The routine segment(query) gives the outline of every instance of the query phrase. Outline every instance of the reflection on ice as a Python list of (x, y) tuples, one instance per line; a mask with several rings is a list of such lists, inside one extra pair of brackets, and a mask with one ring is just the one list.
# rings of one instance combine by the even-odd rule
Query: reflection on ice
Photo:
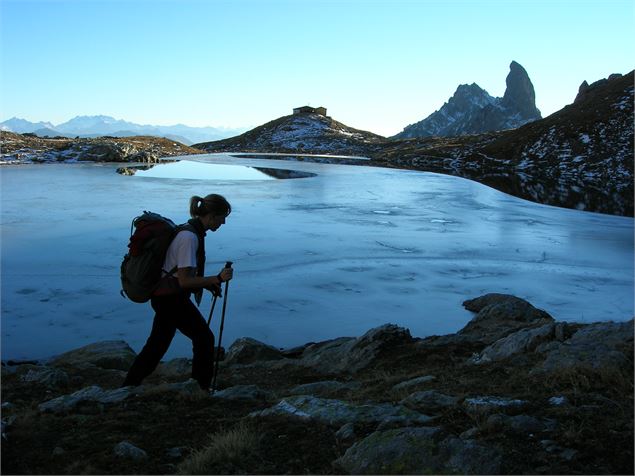
[(284, 169), (255, 167), (239, 165), (211, 164), (186, 160), (174, 161), (176, 162), (134, 167), (120, 168), (117, 172), (127, 175), (135, 175), (139, 177), (152, 178), (207, 180), (268, 180), (312, 177), (316, 174)]

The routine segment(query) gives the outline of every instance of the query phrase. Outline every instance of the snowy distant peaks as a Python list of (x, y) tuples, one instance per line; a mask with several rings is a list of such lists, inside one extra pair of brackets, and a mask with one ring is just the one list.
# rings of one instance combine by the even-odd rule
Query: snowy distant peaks
[(129, 131), (133, 132), (141, 129), (144, 127), (139, 125), (122, 120), (118, 120), (109, 116), (97, 115), (95, 116), (78, 116), (64, 123), (57, 125), (55, 129), (63, 133), (68, 133), (80, 135), (91, 134), (108, 134), (120, 131)]
[(54, 129), (54, 125), (49, 122), (39, 122), (35, 123), (16, 117), (10, 119), (1, 123), (0, 124), (0, 129), (5, 131), (9, 131), (19, 133), (32, 132), (39, 129)]
[(46, 122), (31, 122), (23, 119), (13, 118), (0, 123), (0, 129), (18, 133), (33, 133), (42, 136), (94, 137), (107, 135), (121, 137), (140, 135), (147, 135), (164, 137), (181, 142), (188, 145), (197, 142), (222, 139), (236, 135), (244, 131), (244, 129), (227, 129), (208, 127), (191, 127), (180, 124), (169, 126), (142, 125), (104, 115), (84, 116), (75, 117), (66, 122), (56, 125)]
[(510, 71), (506, 79), (506, 90), (502, 99), (493, 97), (475, 83), (460, 85), (452, 97), (438, 110), (420, 122), (408, 126), (394, 138), (407, 138), (437, 136), (454, 136), (479, 133), (497, 130), (516, 128), (528, 122), (541, 118), (540, 112), (535, 105), (535, 94), (533, 86), (525, 69), (514, 60), (510, 65)]

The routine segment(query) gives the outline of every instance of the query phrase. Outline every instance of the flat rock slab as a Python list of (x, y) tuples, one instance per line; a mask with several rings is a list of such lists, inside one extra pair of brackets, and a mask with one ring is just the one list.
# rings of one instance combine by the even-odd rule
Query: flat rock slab
[(20, 381), (30, 383), (39, 384), (50, 388), (67, 385), (70, 380), (68, 374), (62, 370), (57, 368), (46, 366), (24, 365), (19, 367), (20, 377)]
[(434, 390), (430, 390), (426, 391), (416, 392), (400, 401), (400, 404), (423, 411), (428, 411), (432, 412), (456, 405), (460, 401), (459, 397), (450, 396)]
[(273, 398), (273, 393), (265, 391), (254, 385), (239, 385), (216, 391), (210, 395), (214, 398), (229, 400), (240, 400), (263, 401)]
[(418, 386), (423, 385), (436, 380), (436, 377), (431, 375), (425, 375), (419, 377), (413, 378), (399, 383), (393, 386), (392, 390), (397, 392), (402, 391), (406, 391)]
[(332, 393), (346, 391), (352, 391), (360, 388), (361, 384), (358, 382), (341, 382), (333, 380), (326, 381), (321, 381), (304, 384), (293, 387), (288, 393), (291, 395), (305, 395), (320, 396)]
[(517, 411), (523, 409), (528, 403), (527, 401), (502, 397), (492, 396), (477, 396), (479, 397), (466, 398), (463, 403), (468, 413), (475, 415), (479, 415), (511, 411)]
[(403, 426), (429, 423), (433, 418), (409, 409), (404, 406), (385, 403), (381, 404), (356, 405), (339, 400), (319, 398), (311, 396), (298, 396), (284, 399), (273, 407), (249, 415), (253, 417), (262, 417), (275, 415), (292, 416), (304, 419), (313, 419), (337, 426), (349, 423), (381, 423), (392, 422)]
[(90, 386), (68, 395), (64, 395), (42, 403), (38, 407), (41, 412), (64, 413), (74, 410), (82, 403), (90, 402), (106, 404), (111, 404), (120, 402), (132, 395), (131, 387), (127, 387), (110, 390), (104, 390), (97, 386)]

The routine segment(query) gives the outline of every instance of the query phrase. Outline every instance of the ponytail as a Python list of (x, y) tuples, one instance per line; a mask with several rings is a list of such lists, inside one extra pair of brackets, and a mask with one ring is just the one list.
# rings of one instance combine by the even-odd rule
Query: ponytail
[(211, 194), (202, 198), (198, 196), (192, 196), (190, 200), (190, 215), (192, 218), (205, 216), (211, 213), (217, 216), (223, 216), (227, 217), (231, 212), (231, 206), (227, 200), (223, 196), (216, 194)]

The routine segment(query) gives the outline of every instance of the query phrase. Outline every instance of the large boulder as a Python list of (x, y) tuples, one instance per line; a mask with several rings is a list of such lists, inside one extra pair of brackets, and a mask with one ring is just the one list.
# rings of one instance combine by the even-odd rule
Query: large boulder
[(454, 437), (447, 437), (439, 427), (408, 427), (383, 431), (377, 431), (350, 447), (343, 456), (334, 462), (335, 468), (340, 468), (351, 474), (496, 474), (500, 473), (501, 456), (498, 450), (481, 445), (471, 440), (464, 440)]
[(371, 329), (359, 338), (342, 338), (310, 346), (305, 349), (301, 360), (302, 364), (324, 373), (338, 373), (345, 372), (354, 373), (371, 365), (385, 351), (400, 345), (411, 343), (413, 339), (408, 329), (403, 328), (393, 324), (387, 324)]
[(544, 325), (536, 328), (522, 329), (498, 340), (484, 349), (481, 353), (474, 356), (469, 361), (475, 364), (482, 364), (490, 362), (503, 360), (513, 355), (524, 352), (531, 352), (540, 344), (546, 341), (552, 340), (555, 336), (555, 323), (548, 323)]
[(248, 364), (260, 361), (279, 360), (284, 358), (281, 351), (272, 346), (261, 342), (252, 338), (246, 337), (237, 339), (230, 347), (224, 361), (226, 365), (239, 364)]
[(567, 340), (563, 342), (554, 341), (538, 346), (536, 351), (546, 353), (546, 360), (534, 369), (533, 373), (549, 373), (583, 368), (602, 369), (624, 369), (630, 367), (632, 372), (632, 358), (633, 344), (634, 320), (619, 323), (611, 322), (603, 322), (591, 324), (581, 328)]
[(49, 365), (58, 366), (84, 367), (91, 364), (105, 369), (128, 370), (136, 356), (135, 352), (126, 342), (113, 340), (94, 343), (62, 354), (50, 360)]
[(538, 327), (554, 322), (553, 318), (546, 312), (536, 308), (528, 302), (520, 298), (511, 295), (492, 293), (470, 300), (463, 302), (465, 309), (478, 313), (457, 335), (470, 341), (490, 344), (508, 335), (521, 329)]

